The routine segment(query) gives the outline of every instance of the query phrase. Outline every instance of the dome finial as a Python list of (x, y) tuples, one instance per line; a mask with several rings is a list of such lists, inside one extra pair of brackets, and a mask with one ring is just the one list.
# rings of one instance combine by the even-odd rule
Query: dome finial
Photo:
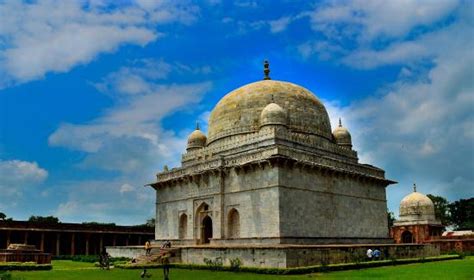
[(269, 76), (270, 71), (269, 67), (269, 63), (268, 60), (265, 60), (264, 63), (264, 80), (270, 80), (271, 78)]
[(413, 191), (416, 192), (417, 192), (416, 187), (416, 183), (414, 183), (413, 186)]
[(271, 102), (274, 103), (274, 95), (272, 93), (271, 98)]
[(339, 127), (342, 127), (341, 117), (340, 119), (339, 117)]
[(196, 130), (200, 130), (199, 123), (197, 120), (196, 125)]

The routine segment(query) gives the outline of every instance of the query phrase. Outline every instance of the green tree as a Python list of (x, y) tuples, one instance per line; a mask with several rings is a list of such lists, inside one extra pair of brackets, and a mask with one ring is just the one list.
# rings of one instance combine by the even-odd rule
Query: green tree
[(393, 212), (387, 210), (387, 214), (388, 226), (390, 228), (392, 227), (395, 220), (395, 216)]
[(155, 218), (151, 218), (147, 220), (145, 225), (149, 227), (155, 227)]
[(5, 216), (7, 215), (2, 212), (0, 212), (0, 220), (5, 220), (7, 216)]
[(449, 210), (451, 214), (451, 220), (456, 230), (466, 230), (470, 229), (470, 230), (474, 229), (474, 198), (470, 198), (468, 199), (462, 199), (455, 201), (449, 205)]
[(31, 216), (28, 221), (31, 222), (35, 223), (48, 224), (57, 224), (60, 222), (58, 218), (53, 216)]
[(444, 226), (447, 226), (451, 224), (451, 218), (449, 208), (449, 203), (447, 199), (443, 197), (430, 194), (426, 195), (431, 199), (434, 204), (436, 218), (439, 219)]

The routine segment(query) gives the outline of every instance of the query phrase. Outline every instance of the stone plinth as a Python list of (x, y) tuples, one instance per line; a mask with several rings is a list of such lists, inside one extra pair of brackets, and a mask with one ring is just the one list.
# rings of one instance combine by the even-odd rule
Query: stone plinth
[[(422, 244), (406, 244), (402, 245), (394, 244), (353, 244), (349, 245), (277, 245), (261, 246), (257, 245), (247, 246), (190, 246), (174, 247), (179, 251), (177, 255), (181, 259), (175, 259), (176, 262), (191, 264), (205, 264), (203, 259), (221, 259), (225, 265), (230, 265), (230, 259), (240, 258), (243, 266), (252, 267), (263, 267), (286, 268), (339, 263), (351, 263), (366, 260), (366, 253), (367, 249), (379, 249), (382, 253), (381, 259), (392, 259), (415, 258), (435, 256), (440, 254), (439, 246)], [(112, 257), (137, 256), (143, 253), (143, 249), (134, 247), (107, 247), (107, 251)]]
[(19, 244), (10, 244), (6, 250), (0, 250), (0, 262), (34, 262), (38, 264), (51, 264), (51, 255), (36, 249), (33, 245)]

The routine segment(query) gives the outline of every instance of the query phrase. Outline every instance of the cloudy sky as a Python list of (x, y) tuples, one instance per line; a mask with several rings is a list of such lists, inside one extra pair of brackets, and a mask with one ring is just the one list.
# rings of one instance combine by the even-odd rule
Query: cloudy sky
[(138, 224), (153, 216), (154, 206), (153, 190), (142, 186), (154, 180), (154, 174), (165, 165), (178, 166), (187, 138), (198, 119), (205, 128), (209, 113), (220, 98), (233, 89), (262, 78), (262, 60), (270, 59), (272, 78), (300, 84), (315, 93), (325, 104), (334, 126), (340, 116), (350, 131), (361, 161), (384, 168), (388, 178), (400, 182), (386, 189), (389, 209), (398, 213), (398, 203), (411, 189), (413, 182), (417, 183), (419, 191), (443, 196), (451, 200), (474, 196), (474, 9), (472, 1), (399, 1), (280, 1), (227, 1), (211, 0), (198, 2), (178, 1), (64, 1), (58, 0), (32, 1), (0, 0), (0, 211), (16, 219), (26, 219), (31, 215), (54, 215), (67, 222), (93, 221)]

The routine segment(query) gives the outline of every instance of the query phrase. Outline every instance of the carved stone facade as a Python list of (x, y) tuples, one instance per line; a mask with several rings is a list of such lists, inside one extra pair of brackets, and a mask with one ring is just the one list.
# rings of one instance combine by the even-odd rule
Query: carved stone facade
[(387, 205), (385, 187), (395, 182), (385, 179), (384, 171), (376, 167), (358, 162), (357, 152), (353, 150), (349, 132), (340, 126), (337, 136), (344, 130), (343, 141), (338, 141), (332, 133), (328, 116), (323, 104), (309, 91), (299, 86), (285, 82), (266, 80), (244, 86), (226, 95), (211, 113), (209, 124), (210, 139), (200, 132), (193, 132), (188, 141), (188, 148), (182, 159), (182, 166), (158, 173), (156, 182), (150, 184), (156, 191), (156, 240), (171, 240), (176, 244), (213, 244), (218, 245), (241, 244), (300, 244), (389, 242), (386, 214)]

